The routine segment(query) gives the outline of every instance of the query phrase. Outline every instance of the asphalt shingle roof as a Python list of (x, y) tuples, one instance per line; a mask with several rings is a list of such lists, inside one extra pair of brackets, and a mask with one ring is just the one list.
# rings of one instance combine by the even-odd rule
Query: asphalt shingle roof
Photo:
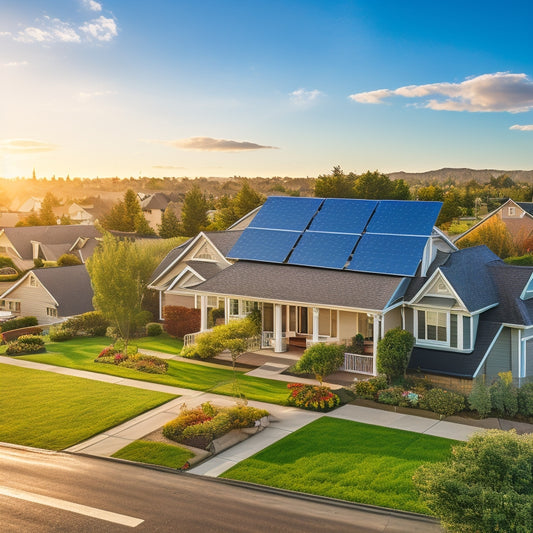
[(500, 329), (501, 324), (499, 323), (484, 321), (480, 321), (478, 328), (474, 350), (470, 353), (460, 353), (449, 351), (432, 349), (419, 347), (415, 347), (412, 352), (408, 367), (410, 370), (417, 371), (426, 372), (439, 375), (447, 375), (469, 379), (473, 377), (475, 372)]
[(210, 279), (217, 274), (222, 270), (218, 263), (197, 260), (193, 260), (185, 262), (190, 267), (206, 280)]
[(93, 294), (90, 278), (85, 265), (37, 269), (32, 270), (33, 273), (58, 302), (58, 315), (63, 317), (81, 314), (93, 310), (92, 300)]
[(402, 282), (403, 277), (322, 269), (282, 264), (261, 263), (240, 261), (223, 270), (208, 281), (195, 286), (195, 290), (217, 294), (232, 295), (278, 301), (299, 302), (311, 305), (320, 305), (337, 306), (371, 310), (379, 310), (384, 309)]

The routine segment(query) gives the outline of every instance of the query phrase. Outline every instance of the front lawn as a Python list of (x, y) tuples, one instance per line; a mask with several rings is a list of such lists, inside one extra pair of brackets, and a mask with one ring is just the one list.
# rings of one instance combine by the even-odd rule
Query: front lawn
[[(233, 370), (211, 363), (192, 363), (168, 360), (169, 367), (167, 374), (150, 374), (115, 365), (94, 363), (94, 359), (110, 341), (104, 337), (97, 338), (78, 338), (63, 342), (51, 342), (46, 344), (47, 353), (20, 356), (17, 358), (53, 365), (90, 371), (196, 390), (206, 391), (224, 395), (233, 395)], [(239, 387), (241, 392), (247, 399), (279, 404), (286, 404), (288, 393), (287, 384), (283, 382), (244, 375), (242, 371), (237, 371)]]
[(177, 469), (183, 467), (187, 460), (195, 456), (191, 451), (183, 447), (157, 442), (139, 440), (131, 443), (111, 456), (114, 457), (139, 462), (164, 466)]
[(162, 404), (176, 397), (170, 394), (155, 392), (41, 371), (0, 364), (0, 442), (5, 442), (55, 450), (64, 449)]
[(432, 514), (419, 498), (412, 481), (413, 472), (423, 463), (442, 461), (447, 457), (456, 441), (417, 433), (380, 427), (344, 420), (322, 417), (288, 436), (225, 472), (222, 477), (256, 483), (269, 486), (391, 508), (427, 514)]
[(172, 337), (166, 333), (163, 333), (158, 336), (150, 336), (132, 340), (131, 344), (136, 346), (140, 349), (152, 350), (175, 355), (179, 355), (183, 347), (183, 341), (176, 338)]

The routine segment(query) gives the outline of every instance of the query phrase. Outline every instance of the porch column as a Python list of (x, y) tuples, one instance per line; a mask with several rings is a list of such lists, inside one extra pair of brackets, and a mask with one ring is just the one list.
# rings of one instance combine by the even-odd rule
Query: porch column
[(283, 352), (282, 326), (282, 308), (281, 304), (274, 304), (274, 342), (275, 340), (274, 348), (274, 352), (279, 353)]
[(312, 340), (313, 344), (318, 343), (319, 341), (319, 318), (320, 314), (319, 312), (319, 308), (313, 307), (313, 327)]
[(208, 328), (208, 320), (207, 299), (207, 295), (201, 295), (200, 299), (201, 301), (201, 318), (200, 331), (206, 331)]
[(227, 324), (229, 323), (230, 303), (230, 299), (226, 297), (224, 299), (224, 314), (225, 324)]
[(373, 375), (377, 377), (377, 346), (381, 330), (380, 325), (380, 315), (374, 314), (373, 317)]

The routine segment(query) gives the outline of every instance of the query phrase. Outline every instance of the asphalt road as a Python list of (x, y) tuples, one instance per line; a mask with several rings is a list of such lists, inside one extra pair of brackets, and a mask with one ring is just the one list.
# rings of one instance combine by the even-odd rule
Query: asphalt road
[(187, 474), (177, 474), (149, 469), (132, 465), (61, 453), (32, 451), (0, 446), (0, 532), (40, 533), (45, 532), (206, 532), (345, 532), (429, 533), (442, 531), (435, 523), (322, 503), (230, 485)]

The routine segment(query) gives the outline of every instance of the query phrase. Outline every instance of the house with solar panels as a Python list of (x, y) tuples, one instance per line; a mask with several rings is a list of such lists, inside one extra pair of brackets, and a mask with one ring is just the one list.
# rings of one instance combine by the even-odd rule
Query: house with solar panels
[[(412, 332), (417, 341), (409, 363), (411, 370), (449, 387), (468, 391), (477, 376), (495, 377), (498, 372), (510, 370), (519, 381), (533, 375), (533, 319), (533, 268), (507, 265), (484, 246), (459, 251), (434, 225), (441, 207), (439, 202), (282, 197), (269, 197), (265, 204), (236, 225), (223, 232), (204, 232), (169, 253), (154, 273), (150, 286), (159, 291), (161, 309), (166, 305), (182, 305), (201, 309), (201, 331), (208, 330), (209, 309), (223, 308), (225, 322), (242, 317), (259, 308), (262, 315), (262, 347), (279, 354), (293, 347), (305, 347), (318, 342), (349, 344), (356, 334), (364, 335), (365, 354), (347, 354), (343, 369), (361, 375), (376, 375), (376, 344), (390, 328), (400, 327)], [(194, 342), (194, 334), (187, 337), (186, 342)]]

